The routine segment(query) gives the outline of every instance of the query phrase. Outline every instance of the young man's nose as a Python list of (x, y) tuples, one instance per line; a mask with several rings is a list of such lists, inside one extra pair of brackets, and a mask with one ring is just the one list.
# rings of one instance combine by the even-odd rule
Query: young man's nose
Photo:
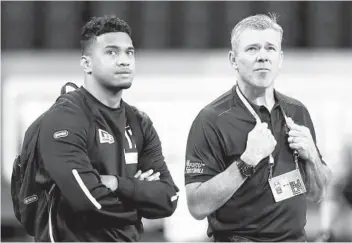
[(131, 62), (131, 59), (127, 56), (129, 55), (124, 54), (120, 54), (116, 61), (116, 65), (121, 66), (129, 66)]

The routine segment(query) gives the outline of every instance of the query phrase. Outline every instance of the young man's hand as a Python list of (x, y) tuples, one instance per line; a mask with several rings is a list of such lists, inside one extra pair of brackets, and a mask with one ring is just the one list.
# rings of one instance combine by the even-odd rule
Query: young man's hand
[(140, 180), (153, 181), (160, 180), (160, 172), (157, 172), (153, 174), (153, 170), (151, 169), (147, 171), (142, 173), (141, 169), (140, 171), (139, 169), (136, 174), (135, 173), (134, 178), (136, 178)]
[(116, 177), (112, 175), (100, 175), (101, 181), (106, 187), (113, 191), (115, 191), (118, 187), (118, 181)]

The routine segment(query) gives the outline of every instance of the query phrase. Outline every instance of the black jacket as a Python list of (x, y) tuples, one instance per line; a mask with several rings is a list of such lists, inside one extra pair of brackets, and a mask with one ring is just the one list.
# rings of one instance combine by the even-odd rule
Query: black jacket
[[(48, 224), (38, 223), (35, 239), (39, 241), (135, 241), (140, 239), (140, 235), (143, 231), (141, 217), (150, 218), (159, 218), (171, 216), (177, 206), (178, 190), (169, 172), (162, 153), (161, 143), (149, 117), (145, 114), (132, 107), (140, 123), (143, 136), (141, 153), (138, 153), (134, 134), (126, 120), (125, 111), (127, 104), (122, 100), (120, 108), (114, 109), (105, 106), (84, 89), (80, 88), (78, 92), (82, 100), (76, 104), (67, 100), (61, 101), (42, 118), (39, 139), (39, 153), (45, 169), (57, 186), (55, 192)], [(150, 169), (161, 173), (159, 181), (140, 181), (132, 176), (139, 170), (146, 171)], [(115, 175), (118, 180), (118, 187), (117, 191), (112, 191), (101, 182), (100, 175)], [(94, 119), (87, 119), (87, 111), (91, 113)]]

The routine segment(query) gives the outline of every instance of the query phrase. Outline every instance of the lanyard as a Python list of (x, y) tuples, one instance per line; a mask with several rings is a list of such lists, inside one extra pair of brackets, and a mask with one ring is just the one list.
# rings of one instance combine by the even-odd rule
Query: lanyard
[[(239, 97), (248, 110), (256, 120), (256, 123), (261, 123), (261, 119), (260, 118), (253, 108), (248, 102), (239, 89), (238, 84), (236, 87), (236, 92)], [(269, 180), (272, 178), (273, 170), (275, 163), (274, 159), (271, 153), (269, 156), (269, 171), (270, 169), (269, 176)], [(295, 149), (293, 152), (294, 161), (296, 166), (297, 171), (299, 169), (298, 164), (298, 153)], [(285, 112), (281, 106), (280, 105), (281, 111), (283, 114), (285, 122), (286, 127), (288, 118)]]

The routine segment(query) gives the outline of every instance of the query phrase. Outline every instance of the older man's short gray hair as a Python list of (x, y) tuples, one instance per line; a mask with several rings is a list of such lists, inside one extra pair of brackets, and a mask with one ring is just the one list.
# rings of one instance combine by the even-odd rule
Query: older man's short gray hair
[(268, 29), (272, 29), (278, 31), (281, 35), (281, 39), (282, 41), (283, 34), (283, 30), (281, 26), (277, 23), (277, 18), (279, 17), (275, 14), (271, 14), (267, 15), (263, 14), (257, 14), (259, 15), (250, 16), (244, 19), (237, 24), (233, 29), (231, 33), (231, 41), (232, 51), (233, 49), (237, 55), (237, 53), (238, 41), (239, 37), (244, 30), (247, 29), (263, 30)]

